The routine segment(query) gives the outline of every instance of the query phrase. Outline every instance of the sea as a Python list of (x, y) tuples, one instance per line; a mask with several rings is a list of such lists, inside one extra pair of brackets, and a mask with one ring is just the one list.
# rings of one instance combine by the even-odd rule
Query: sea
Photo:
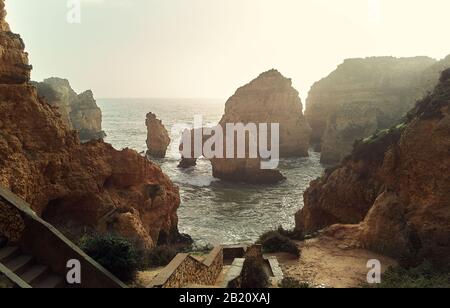
[(320, 162), (320, 154), (311, 150), (308, 158), (285, 159), (280, 161), (279, 169), (288, 180), (276, 185), (267, 185), (259, 186), (225, 182), (212, 177), (212, 169), (208, 160), (201, 159), (195, 167), (185, 170), (177, 168), (180, 158), (178, 149), (181, 125), (193, 125), (194, 117), (202, 117), (204, 125), (216, 125), (224, 112), (225, 101), (217, 99), (158, 99), (100, 99), (96, 102), (102, 110), (103, 118), (102, 126), (107, 135), (105, 141), (113, 145), (116, 149), (131, 148), (145, 156), (147, 132), (145, 122), (147, 112), (153, 112), (161, 119), (169, 132), (172, 141), (165, 159), (154, 160), (180, 189), (181, 205), (178, 211), (180, 232), (189, 234), (198, 246), (224, 244), (253, 243), (263, 233), (282, 226), (287, 230), (295, 227), (295, 213), (303, 207), (303, 194), (310, 182), (323, 174), (325, 167)]

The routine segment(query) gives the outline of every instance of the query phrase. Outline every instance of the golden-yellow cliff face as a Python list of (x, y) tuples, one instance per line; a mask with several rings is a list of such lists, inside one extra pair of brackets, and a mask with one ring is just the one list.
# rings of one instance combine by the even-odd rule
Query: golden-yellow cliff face
[(408, 120), (404, 124), (366, 140), (356, 146), (351, 155), (336, 169), (328, 171), (324, 177), (312, 183), (310, 187), (305, 193), (305, 207), (297, 213), (296, 221), (297, 229), (306, 232), (314, 231), (334, 224), (353, 224), (353, 226), (345, 226), (361, 246), (404, 260), (413, 261), (429, 259), (438, 263), (449, 263), (450, 259), (450, 69), (443, 73), (439, 84), (432, 94), (420, 101), (408, 115)]
[(28, 55), (24, 50), (24, 44), (19, 35), (10, 32), (10, 28), (5, 19), (6, 13), (4, 0), (0, 0), (0, 84), (21, 84), (27, 82), (30, 76), (31, 68), (28, 61)]
[[(278, 158), (301, 157), (308, 157), (311, 130), (303, 114), (302, 103), (297, 90), (293, 88), (291, 79), (285, 77), (276, 70), (272, 69), (259, 75), (256, 79), (238, 89), (227, 101), (224, 114), (219, 124), (223, 132), (223, 153), (227, 153), (227, 143), (234, 142), (234, 148), (237, 149), (237, 141), (232, 134), (227, 136), (227, 125), (242, 124), (256, 124), (255, 130), (260, 134), (259, 124), (279, 124), (279, 131)], [(214, 177), (229, 181), (256, 184), (271, 184), (286, 180), (279, 170), (261, 168), (261, 157), (260, 152), (251, 157), (248, 145), (245, 150), (245, 158), (238, 158), (235, 152), (234, 157), (216, 158), (210, 158)], [(195, 165), (197, 159), (183, 158), (179, 166), (185, 168)], [(211, 137), (211, 133), (207, 133), (199, 129), (200, 135), (205, 134), (203, 143)], [(267, 135), (267, 145), (273, 140), (270, 131)], [(194, 129), (191, 133), (191, 144), (194, 144)], [(264, 147), (258, 139), (254, 144)], [(192, 152), (191, 157), (195, 157)]]
[(95, 141), (85, 144), (81, 144), (76, 132), (68, 130), (57, 110), (38, 97), (36, 89), (29, 84), (30, 67), (21, 37), (11, 33), (5, 19), (4, 0), (0, 1), (0, 184), (26, 200), (39, 215), (58, 226), (78, 228), (89, 227), (99, 231), (116, 232), (126, 237), (136, 240), (145, 247), (151, 247), (162, 241), (173, 240), (178, 236), (176, 212), (180, 202), (178, 189), (162, 171), (159, 167), (131, 150), (115, 151), (112, 146), (101, 141)]
[(163, 158), (166, 156), (167, 148), (169, 147), (171, 140), (168, 132), (161, 120), (157, 119), (156, 115), (152, 113), (148, 113), (146, 116), (147, 138), (146, 142), (148, 149), (147, 154), (152, 157), (159, 158)]
[(333, 72), (327, 77), (314, 84), (307, 98), (305, 115), (313, 130), (312, 141), (316, 146), (320, 144), (322, 162), (329, 164), (338, 164), (344, 158), (351, 153), (354, 142), (359, 139), (368, 137), (378, 130), (388, 128), (400, 122), (407, 112), (413, 108), (416, 101), (421, 98), (434, 88), (442, 71), (450, 66), (450, 58), (439, 61), (426, 57), (401, 58), (387, 57), (374, 57), (370, 58), (346, 60)]

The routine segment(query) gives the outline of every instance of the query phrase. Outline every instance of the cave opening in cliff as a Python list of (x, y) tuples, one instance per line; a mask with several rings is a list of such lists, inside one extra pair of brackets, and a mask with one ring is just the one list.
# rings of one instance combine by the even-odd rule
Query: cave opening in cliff
[(85, 234), (90, 233), (92, 228), (97, 222), (97, 216), (92, 209), (92, 200), (86, 197), (76, 198), (78, 197), (65, 197), (61, 198), (57, 198), (50, 201), (42, 212), (41, 216), (44, 220), (57, 228), (57, 229), (70, 237), (79, 238)]

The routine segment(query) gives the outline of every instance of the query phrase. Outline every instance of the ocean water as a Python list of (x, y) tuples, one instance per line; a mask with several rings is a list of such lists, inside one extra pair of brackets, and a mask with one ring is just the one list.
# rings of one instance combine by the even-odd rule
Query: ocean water
[(180, 138), (179, 131), (171, 129), (177, 124), (184, 123), (192, 125), (195, 115), (201, 115), (205, 125), (214, 125), (218, 123), (224, 111), (224, 101), (218, 100), (168, 99), (99, 99), (97, 103), (102, 110), (103, 116), (103, 128), (107, 135), (105, 141), (111, 143), (116, 149), (131, 148), (141, 153), (146, 152), (146, 141), (147, 133), (145, 123), (146, 113), (153, 112), (161, 119), (171, 135), (172, 142), (165, 159), (155, 160), (161, 167), (180, 188), (181, 205), (178, 211), (180, 231), (191, 235), (198, 245), (249, 243), (253, 242), (263, 233), (281, 226), (290, 229), (295, 226), (294, 214), (303, 207), (303, 193), (311, 181), (320, 176), (325, 169), (320, 163), (320, 154), (311, 151), (308, 158), (291, 159), (281, 160), (279, 168), (288, 180), (277, 185), (261, 186), (228, 183), (213, 178), (210, 163), (206, 160), (200, 160), (195, 168), (183, 170), (177, 168), (180, 157), (178, 146)]

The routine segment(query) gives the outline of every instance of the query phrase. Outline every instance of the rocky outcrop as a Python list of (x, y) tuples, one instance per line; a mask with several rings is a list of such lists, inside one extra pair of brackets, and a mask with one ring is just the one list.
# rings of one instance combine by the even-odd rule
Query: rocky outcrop
[(152, 113), (148, 113), (146, 117), (147, 135), (147, 142), (146, 140), (148, 150), (147, 153), (149, 156), (157, 158), (165, 158), (167, 149), (170, 144), (171, 140), (167, 131), (161, 120), (157, 119), (156, 115)]
[[(303, 157), (308, 156), (308, 152), (311, 130), (304, 117), (302, 105), (298, 92), (293, 88), (291, 79), (286, 78), (276, 70), (269, 70), (248, 84), (238, 89), (234, 95), (227, 101), (224, 115), (219, 124), (224, 133), (224, 142), (223, 147), (225, 155), (227, 144), (226, 138), (234, 138), (226, 135), (226, 125), (240, 123), (244, 125), (252, 123), (258, 126), (265, 123), (269, 124), (274, 123), (279, 123), (279, 158), (294, 157)], [(285, 179), (278, 170), (261, 170), (261, 156), (257, 155), (257, 158), (250, 158), (248, 146), (245, 158), (212, 158), (213, 176), (225, 180), (260, 184), (275, 183)], [(189, 167), (195, 164), (195, 160), (185, 158), (180, 165)], [(267, 141), (270, 146), (270, 134)]]
[(101, 139), (106, 136), (102, 129), (102, 114), (100, 109), (97, 105), (91, 90), (86, 91), (78, 95), (71, 87), (68, 80), (54, 77), (46, 79), (42, 82), (38, 83), (31, 83), (37, 88), (39, 96), (44, 98), (50, 105), (57, 107), (65, 124), (71, 129), (78, 131), (81, 140), (84, 142), (91, 140)]
[(28, 55), (24, 50), (24, 44), (20, 36), (11, 32), (8, 24), (5, 20), (6, 13), (4, 1), (0, 1), (0, 76), (0, 84), (21, 84), (26, 82), (29, 80), (32, 67), (29, 64), (28, 59)]
[(450, 260), (450, 132), (450, 69), (442, 74), (441, 81), (432, 94), (420, 101), (408, 115), (405, 123), (387, 130), (358, 143), (351, 154), (336, 168), (328, 171), (324, 177), (311, 183), (311, 187), (305, 193), (305, 206), (296, 216), (297, 230), (307, 233), (335, 224), (352, 224), (354, 225), (337, 227), (344, 233), (349, 233), (362, 246), (393, 257), (411, 262), (428, 259), (440, 264), (449, 264)]
[(238, 89), (234, 95), (227, 101), (224, 114), (220, 122), (222, 126), (228, 123), (280, 123), (280, 157), (307, 157), (308, 153), (311, 130), (303, 114), (303, 106), (297, 90), (292, 87), (292, 80), (285, 77), (276, 70), (270, 70), (262, 74), (248, 84)]
[[(292, 86), (292, 81), (274, 69), (264, 73), (248, 84), (238, 89), (234, 95), (227, 101), (224, 114), (219, 125), (225, 128), (227, 123), (241, 123), (245, 124), (252, 123), (258, 124), (263, 123), (280, 123), (280, 136), (279, 153), (280, 157), (301, 157), (308, 156), (309, 143), (311, 130), (303, 115), (303, 109), (299, 94)], [(241, 181), (258, 184), (275, 183), (285, 179), (278, 170), (261, 170), (261, 159), (211, 159), (213, 170), (213, 177), (233, 181)]]
[(403, 58), (381, 57), (362, 59), (353, 59), (347, 60), (328, 76), (314, 85), (308, 96), (305, 114), (313, 130), (312, 143), (320, 143), (323, 163), (335, 164), (339, 162), (350, 153), (355, 140), (368, 137), (378, 130), (388, 128), (398, 123), (414, 105), (414, 103), (435, 86), (444, 67), (446, 60), (439, 62), (427, 57)]
[(157, 165), (131, 150), (116, 151), (112, 146), (101, 141), (92, 141), (85, 144), (81, 143), (77, 134), (69, 129), (56, 109), (39, 97), (36, 88), (28, 83), (29, 70), (16, 70), (19, 64), (28, 64), (23, 44), (18, 35), (13, 35), (5, 31), (4, 10), (4, 1), (0, 0), (1, 18), (0, 93), (0, 184), (28, 202), (36, 213), (57, 226), (69, 226), (92, 229), (103, 232), (115, 232), (132, 239), (146, 247), (178, 239), (177, 222), (177, 212), (180, 202), (178, 189)]

